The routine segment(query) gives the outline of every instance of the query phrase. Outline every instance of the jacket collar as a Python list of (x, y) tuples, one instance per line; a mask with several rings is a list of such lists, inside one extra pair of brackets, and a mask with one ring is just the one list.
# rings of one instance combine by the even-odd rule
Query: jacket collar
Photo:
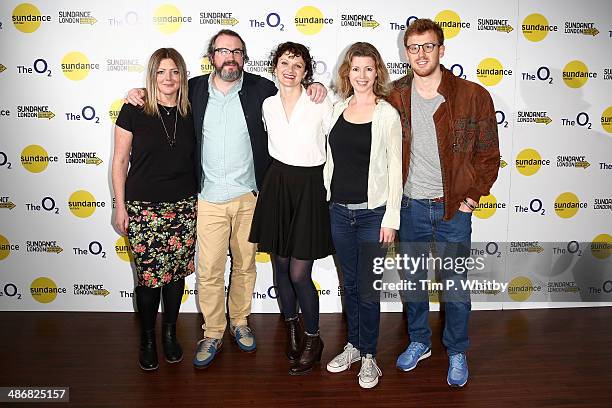
[[(455, 85), (454, 81), (456, 78), (454, 74), (444, 67), (444, 65), (440, 64), (440, 67), (442, 75), (441, 81), (438, 87), (437, 92), (443, 96), (448, 101), (449, 95), (453, 92)], [(400, 87), (405, 89), (410, 93), (412, 86), (412, 81), (414, 77), (413, 71), (409, 69), (407, 75), (397, 81), (397, 83)]]

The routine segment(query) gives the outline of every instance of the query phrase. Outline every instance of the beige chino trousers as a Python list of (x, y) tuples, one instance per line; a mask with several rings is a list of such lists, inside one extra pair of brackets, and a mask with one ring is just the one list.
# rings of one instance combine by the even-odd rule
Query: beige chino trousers
[(255, 258), (256, 254), (256, 245), (248, 241), (256, 201), (256, 197), (251, 193), (247, 193), (220, 205), (198, 199), (197, 237), (198, 249), (198, 287), (199, 305), (204, 318), (204, 336), (219, 339), (223, 337), (227, 324), (225, 309), (225, 273), (228, 244), (231, 252), (232, 263), (227, 304), (231, 326), (246, 325), (251, 310), (252, 296), (256, 278)]

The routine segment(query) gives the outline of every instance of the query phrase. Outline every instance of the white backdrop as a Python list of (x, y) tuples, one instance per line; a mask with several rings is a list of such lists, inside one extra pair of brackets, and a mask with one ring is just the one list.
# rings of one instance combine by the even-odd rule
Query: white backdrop
[[(108, 0), (104, 2), (61, 0), (26, 3), (11, 0), (0, 3), (0, 310), (132, 311), (133, 278), (126, 243), (111, 227), (113, 199), (110, 183), (113, 123), (127, 89), (144, 85), (144, 69), (151, 53), (159, 47), (175, 47), (185, 58), (191, 76), (210, 72), (211, 66), (202, 56), (210, 36), (223, 27), (238, 31), (245, 39), (251, 61), (245, 69), (268, 77), (267, 60), (272, 47), (288, 39), (306, 44), (317, 61), (316, 80), (330, 86), (342, 52), (354, 41), (371, 41), (382, 53), (394, 80), (405, 74), (407, 66), (401, 47), (404, 27), (414, 17), (430, 17), (446, 25), (446, 53), (442, 62), (456, 74), (486, 86), (496, 104), (502, 159), (500, 173), (489, 197), (483, 198), (473, 220), (473, 238), (497, 258), (494, 267), (499, 277), (510, 283), (511, 293), (473, 295), (475, 309), (596, 305), (600, 303), (559, 303), (553, 294), (561, 292), (574, 302), (583, 299), (609, 301), (612, 288), (610, 246), (612, 242), (612, 183), (612, 7), (609, 0), (594, 0), (582, 3), (567, 0), (459, 1), (386, 1), (344, 0), (283, 3), (271, 6), (239, 0), (224, 5), (191, 1)], [(332, 257), (315, 263), (313, 278), (320, 289), (321, 312), (341, 311), (337, 272)], [(278, 312), (268, 256), (260, 253), (253, 312)], [(188, 278), (182, 311), (196, 311), (195, 275)], [(384, 303), (383, 311), (401, 311), (401, 303)], [(522, 246), (526, 252), (506, 252), (502, 248)]]

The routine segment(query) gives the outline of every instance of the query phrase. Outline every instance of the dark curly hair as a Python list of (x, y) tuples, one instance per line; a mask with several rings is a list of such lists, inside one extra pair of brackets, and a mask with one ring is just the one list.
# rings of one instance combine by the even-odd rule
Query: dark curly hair
[(296, 57), (302, 57), (305, 64), (305, 75), (301, 82), (305, 87), (313, 82), (314, 64), (308, 48), (302, 44), (291, 42), (286, 42), (278, 45), (276, 49), (271, 52), (270, 57), (271, 67), (272, 73), (276, 68), (280, 57), (287, 52)]

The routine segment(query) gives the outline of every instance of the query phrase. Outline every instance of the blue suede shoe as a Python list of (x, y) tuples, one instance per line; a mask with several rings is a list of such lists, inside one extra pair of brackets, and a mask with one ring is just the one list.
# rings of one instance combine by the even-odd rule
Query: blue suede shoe
[(196, 353), (194, 358), (193, 363), (196, 368), (207, 368), (213, 361), (216, 355), (220, 350), (222, 346), (222, 340), (209, 337), (205, 337), (205, 338), (199, 341), (197, 345)]
[(467, 383), (469, 376), (467, 360), (465, 353), (459, 353), (449, 356), (449, 368), (447, 378), (447, 382), (449, 386), (454, 387), (463, 387)]
[(431, 349), (423, 343), (415, 342), (411, 342), (407, 348), (398, 358), (396, 364), (397, 368), (403, 371), (409, 371), (414, 369), (419, 361), (431, 356)]
[(241, 325), (237, 326), (230, 326), (230, 332), (235, 339), (240, 349), (245, 352), (252, 352), (256, 350), (256, 344), (254, 335), (251, 330), (247, 325)]

